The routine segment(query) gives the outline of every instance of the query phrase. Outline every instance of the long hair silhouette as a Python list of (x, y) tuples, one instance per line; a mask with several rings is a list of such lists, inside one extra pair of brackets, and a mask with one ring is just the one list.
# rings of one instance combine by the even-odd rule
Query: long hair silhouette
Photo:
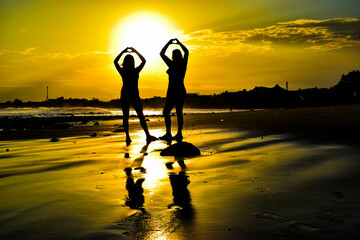
[(183, 61), (183, 57), (181, 51), (179, 49), (175, 49), (174, 51), (173, 49), (172, 55), (172, 59), (174, 63), (174, 64), (178, 64), (182, 62), (180, 61)]
[(123, 65), (124, 70), (131, 70), (135, 69), (135, 60), (133, 56), (129, 54), (125, 56), (123, 62), (122, 67)]

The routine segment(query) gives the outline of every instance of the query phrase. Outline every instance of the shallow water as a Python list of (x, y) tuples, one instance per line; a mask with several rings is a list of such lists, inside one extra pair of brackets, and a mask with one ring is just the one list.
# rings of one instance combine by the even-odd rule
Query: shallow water
[[(359, 169), (358, 150), (344, 145), (321, 145), (309, 144), (285, 135), (273, 135), (260, 138), (248, 138), (245, 132), (205, 129), (184, 132), (185, 141), (191, 142), (201, 150), (201, 156), (185, 159), (186, 168), (179, 165), (179, 158), (159, 156), (160, 151), (168, 146), (163, 140), (146, 145), (142, 131), (132, 134), (133, 143), (129, 146), (125, 145), (123, 134), (93, 138), (84, 136), (80, 137), (62, 138), (58, 143), (47, 140), (0, 141), (0, 214), (0, 239), (240, 239), (261, 239), (265, 236), (295, 239), (305, 236), (310, 239), (340, 237), (354, 230), (352, 222), (360, 211), (357, 173)], [(165, 132), (155, 129), (152, 134), (160, 136)], [(123, 170), (132, 167), (132, 174), (128, 176)], [(168, 162), (172, 162), (173, 170), (166, 167)]]
[[(89, 116), (122, 116), (122, 112), (120, 108), (110, 109), (105, 108), (85, 107), (71, 107), (65, 108), (10, 108), (0, 109), (0, 117), (18, 117), (22, 118), (39, 117), (54, 117)], [(212, 113), (222, 113), (229, 112), (229, 109), (191, 109), (185, 108), (183, 112), (186, 114)], [(144, 109), (143, 113), (146, 116), (162, 116), (162, 109)], [(243, 109), (234, 109), (233, 112), (250, 111)], [(131, 110), (129, 115), (136, 115), (136, 111)]]

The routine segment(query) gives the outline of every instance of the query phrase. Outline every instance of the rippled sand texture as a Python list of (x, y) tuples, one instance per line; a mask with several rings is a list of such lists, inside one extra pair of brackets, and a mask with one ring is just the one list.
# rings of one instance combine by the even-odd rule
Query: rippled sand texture
[[(299, 140), (289, 135), (271, 135), (253, 138), (244, 132), (220, 129), (185, 130), (185, 141), (192, 143), (201, 150), (201, 156), (192, 158), (160, 157), (160, 151), (168, 146), (165, 141), (157, 141), (146, 146), (143, 133), (137, 131), (132, 134), (133, 143), (127, 147), (124, 142), (123, 132), (108, 136), (91, 137), (87, 136), (62, 138), (57, 142), (51, 142), (47, 139), (36, 140), (0, 141), (0, 195), (0, 239), (273, 239), (337, 239), (356, 235), (360, 212), (359, 163), (359, 150), (345, 145), (311, 144)], [(151, 133), (159, 137), (164, 133), (162, 129), (154, 129)], [(131, 173), (126, 174), (125, 168), (132, 168)]]

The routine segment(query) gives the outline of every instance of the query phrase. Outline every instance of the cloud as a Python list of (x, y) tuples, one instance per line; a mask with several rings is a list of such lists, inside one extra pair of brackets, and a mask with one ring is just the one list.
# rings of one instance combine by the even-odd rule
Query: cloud
[(268, 42), (263, 41), (259, 41), (259, 43), (250, 43), (246, 42), (246, 38), (248, 37), (248, 33), (245, 31), (237, 31), (215, 32), (210, 29), (206, 29), (191, 33), (182, 37), (184, 39), (190, 43), (189, 48), (196, 51), (197, 53), (201, 53), (207, 55), (211, 55), (226, 56), (231, 53), (238, 52), (250, 52), (261, 53), (268, 52), (272, 50), (272, 48)]
[[(105, 76), (114, 73), (115, 69), (109, 56), (113, 51), (106, 52), (102, 51), (92, 51), (72, 54), (59, 52), (51, 53), (41, 52), (41, 48), (32, 47), (21, 50), (14, 51), (6, 50), (0, 50), (0, 75), (1, 83), (9, 87), (14, 82), (23, 84), (27, 84), (32, 81), (41, 79), (44, 81), (61, 81), (63, 82), (68, 80), (72, 81), (86, 78), (88, 79), (92, 79), (96, 77), (100, 79)], [(111, 64), (112, 68), (109, 67)]]
[(0, 56), (2, 57), (1, 61), (6, 62), (18, 62), (16, 63), (22, 62), (41, 61), (41, 60), (45, 61), (54, 60), (74, 60), (74, 59), (86, 56), (107, 55), (113, 54), (116, 51), (93, 51), (78, 53), (72, 53), (56, 52), (50, 53), (37, 51), (41, 49), (38, 47), (31, 47), (23, 50), (16, 51), (12, 50), (0, 50)]
[(31, 55), (32, 54), (34, 50), (38, 49), (38, 47), (30, 47), (32, 48), (28, 48), (24, 50), (19, 52), (20, 54), (25, 55)]
[(10, 51), (6, 50), (0, 50), (0, 56), (8, 53)]
[(332, 19), (321, 20), (299, 19), (294, 21), (284, 22), (280, 22), (274, 25), (262, 28), (256, 28), (248, 30), (237, 30), (218, 32), (208, 29), (193, 32), (189, 34), (183, 34), (182, 37), (190, 46), (197, 53), (208, 55), (228, 56), (230, 53), (239, 52), (264, 53), (273, 51), (277, 46), (282, 45), (299, 47), (315, 51), (328, 51), (348, 47), (360, 46), (360, 19), (356, 18), (336, 18)]

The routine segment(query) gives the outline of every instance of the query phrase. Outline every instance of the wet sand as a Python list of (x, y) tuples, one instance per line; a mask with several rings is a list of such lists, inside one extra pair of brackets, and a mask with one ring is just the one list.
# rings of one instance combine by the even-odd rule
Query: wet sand
[[(33, 131), (25, 139), (21, 139), (21, 134), (13, 135), (11, 139), (0, 141), (0, 194), (0, 239), (359, 239), (360, 194), (359, 157), (360, 105), (295, 109), (274, 109), (236, 113), (185, 115), (184, 140), (200, 148), (201, 156), (184, 159), (160, 156), (160, 151), (168, 146), (165, 141), (156, 141), (146, 146), (145, 138), (136, 119), (131, 121), (132, 145), (126, 146), (123, 131), (114, 132), (121, 124), (121, 120), (99, 121), (99, 125), (78, 126), (68, 129), (44, 129)], [(162, 118), (152, 117), (148, 123), (151, 133), (156, 136), (164, 135), (164, 123)], [(58, 142), (49, 142), (52, 137), (59, 138)], [(125, 173), (126, 168), (132, 168), (132, 173)], [(97, 137), (90, 137), (95, 132)]]

